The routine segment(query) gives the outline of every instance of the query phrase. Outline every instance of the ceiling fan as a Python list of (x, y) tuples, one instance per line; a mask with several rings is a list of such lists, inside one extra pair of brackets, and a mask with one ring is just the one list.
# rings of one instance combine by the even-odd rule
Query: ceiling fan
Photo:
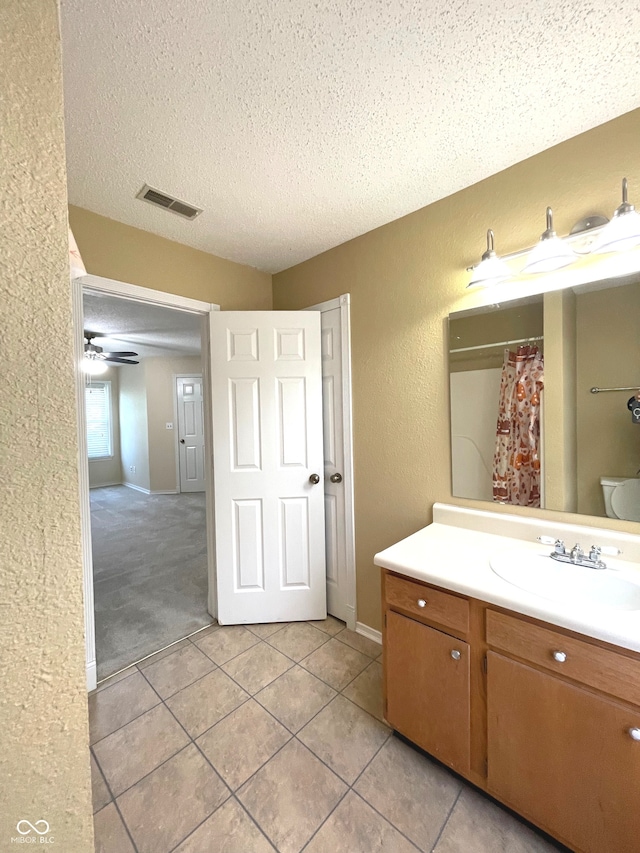
[(85, 343), (84, 348), (85, 359), (95, 362), (105, 362), (134, 365), (140, 362), (133, 360), (129, 357), (137, 356), (137, 352), (128, 351), (108, 352), (104, 352), (103, 348), (93, 343), (93, 339), (97, 337), (107, 337), (96, 333), (86, 332), (84, 334)]

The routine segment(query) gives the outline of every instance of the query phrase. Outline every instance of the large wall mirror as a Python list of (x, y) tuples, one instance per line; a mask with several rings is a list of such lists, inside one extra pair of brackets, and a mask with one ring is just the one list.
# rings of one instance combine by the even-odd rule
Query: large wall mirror
[(640, 313), (640, 274), (629, 278), (609, 280), (455, 313), (449, 316), (449, 357), (453, 496), (640, 521), (640, 399)]

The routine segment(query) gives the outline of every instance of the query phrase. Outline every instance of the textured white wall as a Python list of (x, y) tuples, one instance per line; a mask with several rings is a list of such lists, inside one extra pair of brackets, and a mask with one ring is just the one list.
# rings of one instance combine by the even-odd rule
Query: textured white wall
[[(19, 820), (47, 820), (57, 850), (72, 853), (93, 851), (78, 491), (78, 454), (72, 352), (72, 327), (67, 238), (66, 185), (58, 9), (55, 0), (4, 0), (0, 5), (0, 245), (0, 307), (2, 391), (0, 395), (0, 567), (0, 733), (0, 850), (10, 850)], [(56, 342), (56, 359), (36, 342), (50, 340), (53, 332)]]
[[(132, 484), (146, 490), (150, 490), (148, 424), (147, 417), (147, 397), (144, 359), (137, 365), (127, 366), (120, 376), (119, 394), (120, 437), (122, 476), (123, 482)], [(136, 471), (130, 470), (133, 465)]]

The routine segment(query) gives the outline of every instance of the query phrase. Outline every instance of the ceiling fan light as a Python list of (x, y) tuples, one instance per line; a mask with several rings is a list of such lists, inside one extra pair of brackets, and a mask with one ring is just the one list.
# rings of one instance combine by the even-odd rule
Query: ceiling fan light
[(556, 233), (553, 226), (553, 213), (551, 208), (547, 207), (546, 215), (547, 226), (538, 243), (529, 253), (523, 272), (527, 274), (535, 274), (551, 272), (566, 266), (574, 262), (576, 258), (576, 254)]
[(85, 373), (92, 376), (101, 375), (107, 372), (109, 367), (105, 360), (98, 358), (93, 358), (84, 356), (83, 361), (82, 368)]
[(487, 232), (487, 249), (483, 255), (480, 263), (473, 267), (471, 279), (467, 287), (486, 286), (506, 280), (511, 276), (511, 272), (508, 266), (502, 259), (498, 257), (494, 249), (494, 233), (490, 228)]

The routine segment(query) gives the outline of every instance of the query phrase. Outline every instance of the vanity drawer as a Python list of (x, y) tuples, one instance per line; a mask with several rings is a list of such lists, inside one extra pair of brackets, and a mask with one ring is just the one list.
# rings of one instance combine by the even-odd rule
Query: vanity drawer
[(469, 632), (469, 605), (467, 600), (458, 596), (402, 578), (387, 573), (385, 581), (386, 598), (387, 604), (417, 616), (425, 620), (437, 623), (463, 633)]
[(486, 611), (487, 643), (491, 646), (619, 698), (640, 705), (640, 661), (576, 638), (564, 635), (549, 628), (534, 624), (491, 610)]

